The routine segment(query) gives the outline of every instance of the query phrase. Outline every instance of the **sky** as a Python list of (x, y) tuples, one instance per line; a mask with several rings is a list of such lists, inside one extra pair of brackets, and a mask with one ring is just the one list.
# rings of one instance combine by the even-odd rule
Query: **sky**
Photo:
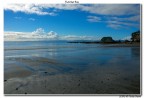
[(140, 30), (140, 5), (138, 4), (9, 4), (4, 7), (4, 40), (8, 41), (19, 40), (99, 40), (103, 37), (110, 36), (115, 40), (123, 40), (128, 39), (128, 41), (131, 37), (131, 33)]

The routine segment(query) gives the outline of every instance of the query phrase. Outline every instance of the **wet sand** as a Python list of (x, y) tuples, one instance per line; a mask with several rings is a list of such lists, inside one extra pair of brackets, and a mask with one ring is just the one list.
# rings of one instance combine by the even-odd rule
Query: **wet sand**
[(140, 94), (140, 47), (110, 47), (88, 46), (86, 45), (87, 48), (83, 47), (68, 48), (60, 49), (58, 48), (54, 49), (48, 48), (40, 50), (32, 50), (34, 51), (28, 50), (13, 50), (15, 49), (5, 51), (4, 78), (4, 92), (6, 95), (13, 94), (22, 94), (26, 95), (37, 94), (119, 94)]
[[(69, 72), (64, 72), (61, 68), (61, 66), (66, 68), (71, 66), (61, 64), (63, 65), (54, 65), (58, 63), (53, 61), (54, 66), (53, 64), (52, 66), (54, 67), (49, 67), (45, 69), (41, 70), (40, 71), (41, 68), (37, 62), (42, 62), (46, 61), (47, 66), (48, 65), (52, 63), (53, 62), (48, 60), (41, 58), (37, 58), (36, 62), (31, 62), (34, 60), (25, 60), (23, 61), (21, 57), (21, 60), (17, 59), (15, 59), (23, 62), (25, 62), (34, 70), (30, 72), (30, 70), (25, 70), (25, 68), (21, 67), (22, 68), (16, 67), (12, 68), (16, 70), (14, 71), (10, 71), (5, 73), (5, 75), (4, 90), (5, 94), (139, 94), (140, 92), (140, 78), (139, 73), (133, 74), (130, 73), (132, 72), (126, 72), (126, 69), (118, 68), (122, 65), (117, 65), (117, 66), (112, 63), (117, 60), (112, 60), (107, 63), (108, 66), (102, 65), (104, 66), (98, 66), (94, 63), (90, 63), (88, 69), (83, 71), (78, 72), (78, 68), (75, 73), (75, 68), (71, 67), (72, 70), (67, 71)], [(134, 66), (136, 65), (131, 65)]]
[(140, 89), (139, 86), (140, 86), (139, 81), (140, 83), (138, 76), (131, 76), (128, 78), (123, 76), (125, 76), (125, 75), (121, 73), (116, 72), (102, 73), (93, 73), (81, 75), (75, 74), (60, 74), (52, 76), (53, 75), (47, 76), (46, 74), (48, 73), (44, 72), (43, 71), (44, 76), (33, 75), (25, 78), (12, 78), (8, 79), (5, 83), (5, 94), (47, 94), (139, 94)]

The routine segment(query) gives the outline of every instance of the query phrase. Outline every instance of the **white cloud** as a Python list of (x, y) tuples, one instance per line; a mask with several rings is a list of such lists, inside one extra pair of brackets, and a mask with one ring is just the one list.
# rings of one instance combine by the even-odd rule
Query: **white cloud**
[(32, 32), (14, 32), (10, 31), (8, 32), (4, 32), (4, 40), (7, 41), (28, 41), (43, 40), (97, 40), (97, 38), (92, 36), (81, 36), (71, 35), (61, 36), (56, 33), (57, 32), (51, 31), (46, 33), (44, 30), (45, 29), (39, 28), (34, 31)]
[(98, 40), (98, 38), (97, 37), (89, 36), (82, 36), (70, 35), (66, 35), (68, 36), (63, 36), (59, 39), (66, 40)]
[(127, 19), (127, 20), (132, 21), (140, 22), (140, 15), (136, 15), (132, 16), (128, 18)]
[(113, 17), (107, 17), (108, 20), (118, 21), (125, 22), (125, 21), (132, 22), (140, 22), (140, 15), (134, 15), (132, 16), (124, 17), (122, 18), (114, 16), (115, 17), (111, 16)]
[(139, 5), (131, 4), (94, 4), (96, 5), (86, 6), (84, 8), (84, 5), (81, 9), (84, 11), (87, 11), (91, 13), (105, 15), (133, 15), (141, 13), (140, 12), (140, 6)]
[(139, 28), (140, 26), (140, 24), (135, 22), (122, 21), (116, 20), (109, 20), (104, 22), (108, 23), (107, 24), (107, 26), (115, 29), (126, 28), (132, 27)]
[(27, 20), (34, 21), (36, 20), (34, 18), (30, 18)]
[(119, 24), (116, 24), (110, 23), (106, 26), (114, 29), (118, 29), (123, 27)]
[(52, 8), (62, 10), (73, 10), (80, 9), (81, 5), (82, 6), (84, 5), (74, 4), (36, 4), (36, 6), (40, 6), (39, 7), (47, 9)]
[(131, 36), (127, 36), (122, 39), (123, 40), (129, 40), (130, 41), (131, 40)]
[(47, 33), (41, 28), (39, 28), (35, 31), (31, 32), (5, 32), (4, 35), (4, 40), (8, 41), (17, 40), (47, 40), (45, 39), (50, 40), (56, 40), (58, 37), (57, 33), (56, 33), (52, 31), (51, 31)]
[[(5, 6), (5, 10), (12, 10), (14, 12), (23, 12), (29, 14), (45, 15), (49, 15), (53, 16), (57, 14), (56, 13), (55, 9), (61, 10), (79, 10), (95, 14), (106, 15), (135, 15), (140, 13), (140, 7), (139, 5), (131, 4), (91, 4), (87, 5), (73, 4), (10, 4)], [(55, 10), (49, 11), (43, 11), (46, 9), (53, 9)]]
[(4, 7), (6, 11), (7, 10), (10, 10), (14, 12), (23, 12), (28, 14), (32, 14), (43, 15), (56, 15), (52, 12), (49, 12), (43, 11), (43, 8), (37, 5), (33, 4), (10, 4)]
[(139, 28), (140, 26), (140, 15), (132, 15), (130, 16), (121, 17), (117, 16), (104, 16), (100, 17), (94, 16), (89, 16), (87, 17), (87, 21), (92, 22), (98, 22), (105, 23), (107, 26), (108, 27), (115, 29), (119, 29), (123, 28), (128, 29), (126, 28), (132, 27)]
[(32, 34), (37, 35), (45, 35), (45, 33), (44, 29), (40, 28), (36, 29), (36, 30), (32, 32)]
[(48, 38), (51, 39), (58, 39), (59, 35), (58, 37), (58, 34), (53, 31), (51, 31), (47, 33)]
[(101, 20), (101, 18), (96, 16), (88, 16), (87, 19), (88, 17), (87, 21), (92, 22), (100, 22)]

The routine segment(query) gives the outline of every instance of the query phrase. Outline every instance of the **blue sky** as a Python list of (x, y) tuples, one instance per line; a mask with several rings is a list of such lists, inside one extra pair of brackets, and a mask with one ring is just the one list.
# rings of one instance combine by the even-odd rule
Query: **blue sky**
[(138, 4), (91, 4), (87, 5), (71, 4), (67, 5), (63, 4), (52, 4), (54, 5), (46, 4), (9, 4), (11, 5), (6, 5), (4, 11), (4, 24), (5, 40), (40, 40), (38, 39), (45, 40), (79, 40), (77, 39), (86, 40), (98, 40), (105, 36), (110, 36), (117, 40), (122, 39), (129, 39), (132, 32), (136, 31), (140, 29), (140, 5)]

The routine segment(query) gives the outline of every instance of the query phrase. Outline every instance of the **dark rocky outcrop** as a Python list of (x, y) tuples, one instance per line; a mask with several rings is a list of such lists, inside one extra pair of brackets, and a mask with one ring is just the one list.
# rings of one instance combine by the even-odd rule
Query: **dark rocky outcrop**
[(113, 43), (115, 41), (111, 38), (113, 37), (103, 37), (101, 40), (102, 43)]

